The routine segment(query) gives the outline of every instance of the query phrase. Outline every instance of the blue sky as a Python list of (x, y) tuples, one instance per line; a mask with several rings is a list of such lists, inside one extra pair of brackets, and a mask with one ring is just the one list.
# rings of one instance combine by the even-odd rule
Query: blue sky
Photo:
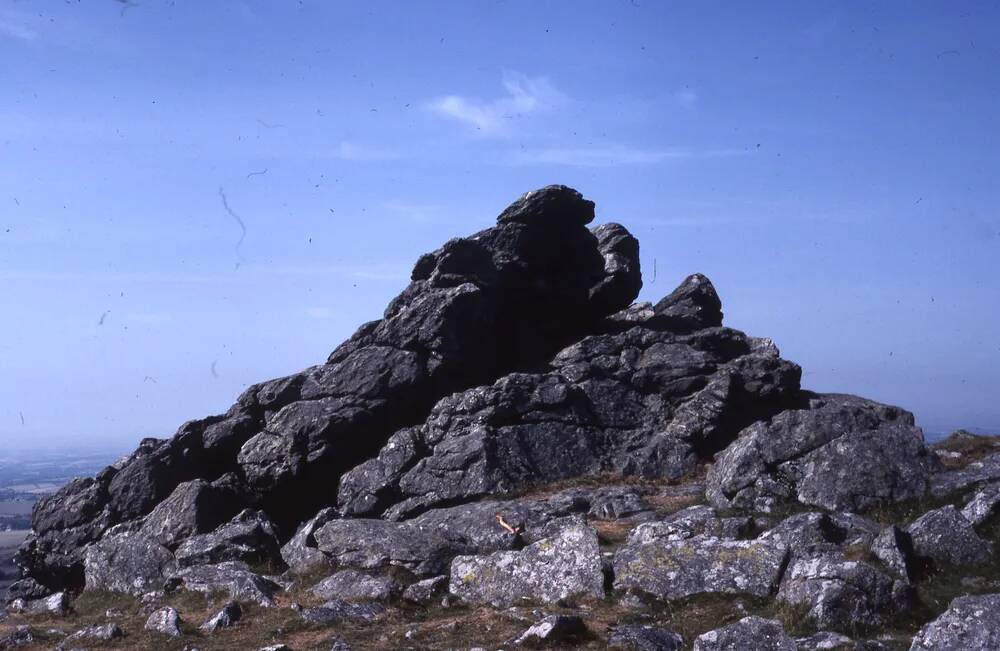
[(728, 324), (775, 340), (786, 357), (802, 364), (807, 388), (852, 392), (904, 405), (930, 433), (965, 426), (1000, 431), (1000, 264), (1000, 153), (1000, 10), (995, 3), (857, 3), (456, 2), (406, 3), (86, 1), (1, 1), (0, 10), (0, 246), (0, 438), (10, 446), (66, 445), (129, 448), (142, 436), (171, 434), (182, 421), (224, 410), (246, 385), (316, 364), (401, 289), (418, 254), (488, 225), (506, 204), (527, 189), (556, 182), (572, 185), (597, 202), (599, 221), (622, 221), (641, 239), (645, 300), (657, 300), (693, 271), (712, 277), (723, 299)]

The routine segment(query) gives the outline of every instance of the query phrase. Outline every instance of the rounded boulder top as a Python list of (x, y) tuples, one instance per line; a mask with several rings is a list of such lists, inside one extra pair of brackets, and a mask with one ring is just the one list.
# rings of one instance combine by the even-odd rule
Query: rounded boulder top
[(543, 223), (562, 225), (574, 224), (585, 226), (595, 219), (595, 205), (593, 201), (585, 199), (581, 193), (574, 189), (563, 185), (550, 185), (540, 189), (527, 192), (505, 209), (497, 218), (497, 223), (502, 224), (515, 222), (529, 225)]

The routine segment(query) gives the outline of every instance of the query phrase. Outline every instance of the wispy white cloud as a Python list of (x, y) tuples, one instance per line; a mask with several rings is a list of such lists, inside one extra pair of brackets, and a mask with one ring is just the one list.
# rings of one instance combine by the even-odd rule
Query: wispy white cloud
[(354, 161), (384, 161), (399, 160), (407, 157), (400, 150), (372, 145), (360, 144), (345, 141), (341, 142), (335, 153), (335, 157), (343, 160)]
[(24, 41), (34, 41), (37, 37), (37, 32), (25, 25), (15, 21), (4, 18), (0, 18), (0, 35)]
[(677, 104), (685, 108), (691, 109), (695, 107), (699, 100), (699, 94), (690, 88), (685, 88), (674, 93), (674, 99)]
[(506, 72), (503, 76), (502, 85), (506, 93), (504, 96), (490, 100), (454, 95), (443, 96), (429, 103), (428, 108), (438, 115), (464, 123), (487, 135), (495, 135), (507, 133), (509, 121), (531, 114), (550, 110), (568, 101), (568, 97), (560, 91), (545, 77), (530, 77), (516, 72)]
[(683, 149), (648, 149), (619, 146), (605, 147), (555, 148), (514, 151), (508, 158), (508, 163), (515, 165), (556, 165), (582, 167), (599, 167), (619, 165), (631, 165), (654, 164), (674, 160), (731, 156), (746, 153), (740, 150), (711, 150), (699, 151)]

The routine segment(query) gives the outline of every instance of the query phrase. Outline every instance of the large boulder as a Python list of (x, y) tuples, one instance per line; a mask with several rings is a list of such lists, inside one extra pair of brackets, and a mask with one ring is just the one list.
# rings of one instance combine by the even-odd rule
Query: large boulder
[(61, 616), (66, 615), (69, 611), (69, 596), (64, 592), (59, 592), (47, 597), (31, 600), (20, 598), (15, 599), (10, 603), (9, 608), (11, 612), (28, 615), (46, 615)]
[(187, 538), (212, 531), (231, 517), (239, 510), (242, 496), (233, 488), (233, 482), (225, 479), (213, 483), (198, 479), (180, 484), (168, 497), (157, 505), (144, 519), (140, 531), (148, 537), (171, 549), (176, 547)]
[(107, 536), (86, 549), (84, 564), (86, 589), (119, 592), (137, 595), (161, 589), (165, 581), (176, 569), (176, 561), (172, 553), (157, 541), (142, 534), (126, 532)]
[(214, 531), (188, 538), (175, 550), (175, 557), (179, 565), (186, 566), (201, 564), (215, 564), (228, 561), (241, 561), (252, 564), (269, 563), (276, 564), (280, 562), (280, 550), (274, 525), (264, 512), (247, 509)]
[[(320, 508), (336, 502), (336, 477), (375, 454), (397, 429), (422, 422), (435, 402), (451, 393), (489, 382), (514, 370), (536, 368), (558, 350), (597, 328), (603, 318), (630, 305), (641, 285), (637, 241), (620, 225), (606, 224), (592, 232), (586, 226), (594, 219), (594, 204), (569, 187), (550, 186), (520, 198), (498, 218), (497, 225), (465, 238), (454, 239), (416, 261), (410, 285), (389, 304), (382, 319), (365, 325), (332, 353), (326, 362), (294, 375), (250, 387), (226, 414), (186, 423), (171, 440), (146, 439), (136, 452), (88, 480), (73, 482), (55, 495), (40, 502), (33, 517), (33, 535), (17, 558), (24, 571), (50, 588), (82, 585), (84, 551), (114, 525), (145, 517), (184, 483), (196, 480), (212, 482), (230, 472), (240, 477), (243, 505), (263, 509), (279, 527), (293, 529)], [(188, 532), (205, 533), (236, 513), (184, 513), (171, 508), (168, 526), (152, 535), (173, 545)], [(176, 507), (199, 510), (198, 500), (177, 499)]]
[(964, 651), (993, 651), (1000, 648), (1000, 593), (972, 596), (965, 596), (954, 599), (944, 613), (921, 629), (912, 642), (909, 651), (950, 651), (960, 649)]
[(913, 554), (919, 558), (929, 559), (938, 565), (949, 566), (974, 565), (985, 562), (992, 556), (992, 544), (978, 535), (970, 521), (951, 504), (926, 513), (906, 527), (905, 531), (909, 536)]
[(694, 640), (694, 651), (742, 651), (752, 649), (756, 651), (798, 651), (795, 641), (788, 636), (780, 622), (751, 615), (729, 625), (704, 633)]
[(746, 594), (761, 597), (771, 596), (777, 588), (786, 563), (788, 549), (785, 544), (764, 540), (727, 540), (700, 535), (678, 540), (660, 538), (647, 541), (639, 539), (631, 540), (614, 555), (614, 588), (668, 600), (700, 594)]
[(968, 521), (977, 526), (983, 524), (995, 514), (1000, 506), (1000, 482), (986, 484), (979, 488), (966, 503), (960, 512)]
[(778, 595), (780, 601), (805, 608), (807, 616), (817, 628), (848, 632), (880, 625), (896, 611), (905, 607), (906, 588), (867, 563), (845, 559), (841, 554), (830, 554), (810, 559), (803, 559), (793, 562), (783, 577)]
[[(595, 504), (606, 504), (607, 489), (568, 489), (547, 497), (527, 498), (508, 500), (486, 500), (451, 507), (432, 509), (414, 518), (400, 522), (369, 518), (353, 518), (333, 519), (314, 531), (315, 548), (323, 555), (327, 566), (375, 569), (395, 566), (404, 568), (418, 575), (427, 577), (445, 573), (455, 556), (488, 554), (497, 551), (514, 550), (547, 537), (571, 524), (580, 524)], [(499, 523), (498, 516), (517, 532), (513, 533)]]
[(346, 569), (335, 573), (316, 584), (309, 590), (316, 596), (327, 601), (335, 599), (346, 601), (387, 601), (400, 591), (400, 585), (389, 576), (370, 575), (351, 569)]
[(608, 648), (623, 649), (634, 651), (680, 651), (684, 648), (683, 637), (675, 632), (668, 629), (655, 627), (650, 625), (623, 625), (614, 627), (609, 633), (607, 641)]
[(281, 586), (270, 579), (253, 572), (244, 562), (229, 561), (212, 565), (199, 565), (178, 570), (170, 578), (165, 587), (173, 590), (180, 588), (210, 596), (225, 592), (231, 600), (254, 603), (262, 607), (275, 607), (274, 595), (281, 590)]
[(681, 510), (662, 519), (639, 524), (629, 532), (627, 542), (631, 544), (644, 544), (657, 540), (675, 541), (702, 535), (726, 539), (737, 539), (745, 537), (750, 531), (752, 527), (751, 519), (745, 516), (727, 517), (719, 517), (712, 508), (706, 505), (696, 505)]
[[(801, 369), (782, 359), (773, 344), (714, 324), (719, 320), (688, 304), (694, 295), (716, 293), (706, 278), (683, 284), (671, 319), (635, 321), (624, 331), (587, 337), (564, 349), (549, 361), (549, 372), (509, 374), (490, 384), (445, 397), (436, 405), (423, 425), (398, 431), (377, 456), (343, 475), (338, 498), (342, 512), (354, 516), (408, 517), (434, 506), (515, 490), (530, 485), (610, 472), (654, 478), (679, 479), (734, 439), (741, 428), (795, 404)], [(674, 308), (672, 294), (656, 308)]]
[(519, 551), (497, 552), (488, 556), (458, 556), (451, 563), (449, 592), (465, 601), (472, 604), (487, 603), (498, 607), (527, 602), (549, 603), (568, 598), (586, 596), (600, 598), (604, 597), (604, 578), (596, 530), (583, 526), (569, 526), (550, 538), (543, 539)]
[(171, 607), (163, 607), (152, 612), (149, 616), (144, 626), (145, 630), (172, 637), (178, 638), (184, 636), (180, 626), (181, 622), (178, 611)]
[(314, 533), (326, 523), (340, 517), (334, 508), (324, 508), (311, 518), (299, 526), (295, 534), (280, 550), (282, 559), (293, 572), (303, 573), (318, 567), (328, 564), (328, 557), (317, 548)]
[(718, 456), (716, 463), (709, 472), (707, 494), (711, 502), (719, 508), (739, 508), (767, 511), (784, 502), (794, 502), (834, 510), (861, 511), (885, 504), (921, 497), (925, 494), (935, 461), (925, 446), (921, 430), (915, 426), (912, 414), (900, 409), (853, 396), (829, 394), (806, 397), (806, 404), (750, 426)]
[(787, 544), (793, 559), (812, 558), (825, 553), (842, 551), (851, 547), (868, 547), (880, 532), (880, 526), (874, 522), (855, 514), (841, 513), (807, 512), (789, 516), (761, 534), (758, 539)]
[(323, 603), (319, 606), (310, 608), (304, 608), (297, 604), (293, 604), (292, 608), (298, 612), (300, 616), (306, 623), (321, 626), (328, 626), (348, 622), (354, 622), (367, 623), (373, 621), (385, 612), (385, 608), (379, 604), (369, 603), (354, 603), (335, 599)]

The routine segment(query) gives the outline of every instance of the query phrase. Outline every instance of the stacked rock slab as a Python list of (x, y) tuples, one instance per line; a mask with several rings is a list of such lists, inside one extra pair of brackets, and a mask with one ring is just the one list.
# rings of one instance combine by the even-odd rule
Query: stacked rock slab
[(131, 455), (90, 479), (77, 480), (38, 504), (33, 517), (34, 536), (18, 555), (25, 572), (50, 587), (81, 585), (83, 550), (115, 525), (141, 518), (166, 499), (181, 483), (198, 479), (211, 483), (232, 472), (239, 498), (216, 503), (210, 498), (198, 499), (212, 512), (187, 533), (205, 534), (249, 505), (264, 509), (278, 525), (291, 530), (321, 507), (336, 501), (336, 477), (378, 451), (394, 430), (423, 421), (434, 402), (451, 393), (490, 381), (508, 372), (537, 367), (563, 346), (594, 330), (600, 319), (630, 305), (641, 286), (637, 241), (621, 226), (607, 223), (591, 231), (585, 226), (594, 219), (594, 204), (569, 187), (552, 186), (525, 195), (499, 215), (496, 226), (464, 238), (454, 239), (418, 260), (408, 287), (390, 303), (382, 319), (364, 325), (323, 363), (297, 374), (250, 387), (226, 414), (186, 423), (171, 440), (147, 440)]
[(608, 473), (677, 480), (733, 440), (741, 429), (796, 403), (801, 372), (798, 366), (781, 359), (773, 343), (721, 326), (722, 315), (717, 294), (707, 278), (695, 274), (654, 308), (641, 306), (612, 317), (602, 325), (609, 333), (586, 337), (554, 355), (545, 372), (509, 374), (493, 383), (449, 396), (435, 406), (424, 425), (399, 431), (377, 456), (345, 474), (339, 489), (342, 512), (355, 516), (407, 517), (431, 507), (508, 491), (548, 481)]

